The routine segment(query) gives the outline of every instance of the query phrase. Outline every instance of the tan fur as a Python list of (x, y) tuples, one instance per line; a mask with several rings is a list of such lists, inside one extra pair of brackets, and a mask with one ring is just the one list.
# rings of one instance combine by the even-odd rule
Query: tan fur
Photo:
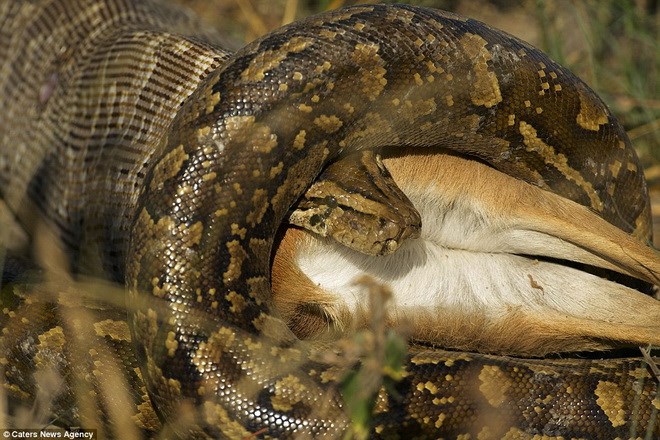
[(387, 159), (383, 160), (399, 186), (407, 188), (416, 188), (426, 191), (432, 189), (434, 185), (441, 184), (446, 197), (457, 197), (462, 194), (478, 198), (492, 215), (520, 228), (538, 232), (567, 241), (561, 248), (550, 248), (542, 255), (576, 261), (625, 273), (655, 284), (660, 283), (660, 258), (658, 251), (636, 240), (632, 240), (629, 235), (597, 216), (587, 208), (567, 199), (523, 182), (479, 163), (448, 154), (425, 154), (421, 153)]
[[(273, 272), (278, 275), (272, 277), (272, 288), (278, 309), (296, 335), (301, 338), (309, 339), (331, 330), (328, 323), (337, 321), (336, 316), (329, 316), (327, 310), (331, 309), (336, 301), (336, 295), (326, 292), (314, 283), (303, 273), (295, 262), (298, 252), (304, 249), (303, 239), (311, 239), (311, 235), (301, 230), (291, 228), (286, 231), (284, 239), (280, 243), (273, 264)], [(346, 310), (339, 322), (349, 321), (351, 317)], [(315, 307), (303, 307), (312, 303)], [(333, 337), (337, 332), (331, 331)]]
[[(407, 194), (420, 191), (439, 197), (458, 200), (467, 197), (478, 201), (486, 217), (503, 230), (516, 234), (522, 232), (539, 240), (538, 255), (560, 258), (607, 268), (656, 283), (660, 275), (660, 258), (655, 250), (599, 218), (588, 209), (553, 194), (517, 180), (477, 162), (446, 154), (412, 154), (404, 157), (391, 157), (383, 160), (397, 183)], [(564, 310), (571, 310), (570, 293), (565, 297), (547, 298), (542, 286), (529, 275), (529, 283), (544, 299), (536, 304), (521, 304), (495, 317), (489, 310), (470, 307), (446, 309), (440, 305), (422, 310), (397, 306), (390, 309), (388, 325), (395, 327), (405, 325), (413, 339), (456, 349), (529, 355), (541, 355), (551, 352), (606, 349), (621, 345), (660, 344), (660, 302), (631, 289), (612, 283), (602, 290), (602, 297), (590, 299), (588, 311), (571, 315)], [(332, 242), (320, 239), (304, 231), (289, 228), (278, 247), (273, 266), (273, 289), (275, 302), (292, 328), (300, 337), (328, 339), (365, 324), (367, 320), (366, 300), (353, 314), (339, 299), (337, 292), (329, 292), (318, 286), (299, 268), (298, 261), (306, 255), (333, 246)], [(518, 249), (513, 241), (502, 244), (508, 253), (529, 253), (529, 249)], [(555, 263), (539, 261), (539, 265), (562, 268)], [(553, 301), (563, 303), (553, 308)], [(575, 292), (576, 300), (582, 292)]]

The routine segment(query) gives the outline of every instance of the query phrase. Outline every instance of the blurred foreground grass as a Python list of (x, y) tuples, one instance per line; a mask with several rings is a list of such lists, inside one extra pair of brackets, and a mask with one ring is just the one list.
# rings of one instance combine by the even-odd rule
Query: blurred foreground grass
[[(658, 92), (659, 49), (657, 4), (652, 1), (635, 1), (521, 0), (510, 2), (499, 0), (484, 1), (426, 0), (409, 3), (446, 9), (474, 17), (518, 36), (541, 48), (575, 72), (594, 88), (623, 122), (640, 154), (660, 209), (660, 96)], [(313, 1), (293, 0), (174, 0), (193, 9), (223, 33), (233, 38), (240, 45), (287, 22), (315, 13), (359, 2), (336, 0)], [(372, 338), (380, 348), (368, 374), (394, 370), (388, 360), (401, 357), (403, 349), (397, 340), (395, 354), (383, 355), (392, 345), (385, 339), (382, 328), (374, 329)], [(378, 388), (370, 387), (366, 400), (359, 400), (353, 403), (358, 414), (370, 413), (370, 395)], [(660, 236), (660, 228), (656, 228), (656, 237)], [(660, 212), (657, 208), (658, 222), (660, 226)], [(358, 432), (364, 432), (358, 421)], [(354, 384), (348, 382), (346, 388)]]
[[(624, 125), (640, 157), (652, 190), (652, 200), (654, 205), (655, 245), (660, 247), (660, 98), (658, 73), (660, 69), (660, 39), (658, 34), (660, 19), (657, 0), (419, 0), (405, 1), (398, 2), (450, 10), (485, 22), (521, 38), (547, 52), (551, 57), (570, 69), (591, 86), (601, 97)], [(373, 1), (334, 0), (310, 1), (306, 0), (176, 0), (190, 7), (217, 29), (234, 39), (240, 46), (277, 27), (312, 14), (356, 3), (377, 3)], [(356, 437), (364, 434), (365, 408), (369, 408), (369, 396), (365, 399), (351, 405)], [(349, 402), (355, 393), (348, 392)]]

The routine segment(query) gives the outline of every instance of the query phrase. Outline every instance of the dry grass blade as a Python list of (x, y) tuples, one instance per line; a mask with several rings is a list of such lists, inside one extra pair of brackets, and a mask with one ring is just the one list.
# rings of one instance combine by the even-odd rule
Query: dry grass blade
[(287, 0), (285, 6), (283, 16), (281, 22), (282, 26), (292, 22), (296, 19), (296, 15), (298, 7), (298, 0)]
[(631, 140), (633, 141), (644, 136), (649, 135), (656, 131), (660, 131), (660, 119), (658, 119), (649, 122), (634, 128), (628, 131), (628, 134)]
[(655, 377), (660, 381), (660, 367), (659, 367), (656, 359), (652, 357), (651, 352), (653, 347), (650, 346), (646, 347), (640, 347), (640, 350), (645, 360)]
[(259, 15), (252, 4), (250, 0), (235, 0), (236, 3), (244, 17), (247, 22), (249, 29), (250, 33), (255, 36), (259, 36), (264, 34), (268, 32), (268, 28), (265, 23)]
[[(78, 383), (70, 388), (75, 390), (77, 406), (82, 409), (81, 416), (96, 426), (113, 426), (112, 436), (125, 439), (138, 438), (142, 435), (136, 426), (158, 429), (154, 411), (146, 409), (140, 413), (145, 417), (152, 416), (150, 420), (140, 419), (135, 426), (134, 402), (131, 389), (136, 383), (130, 383), (118, 354), (106, 345), (92, 346), (86, 337), (98, 331), (98, 323), (106, 321), (105, 314), (127, 315), (123, 288), (93, 279), (75, 279), (64, 262), (69, 260), (61, 247), (45, 229), (37, 228), (36, 243), (38, 259), (45, 270), (45, 282), (31, 286), (22, 295), (58, 308), (63, 326), (62, 331), (70, 341), (74, 350), (66, 355), (69, 365), (87, 365), (91, 354), (94, 361), (92, 366), (79, 367), (76, 371), (79, 377), (93, 377), (93, 384)], [(369, 279), (363, 278), (358, 281), (369, 293), (371, 317), (369, 328), (338, 345), (340, 353), (324, 353), (319, 355), (335, 364), (338, 372), (345, 371), (361, 360), (364, 367), (356, 372), (355, 377), (343, 378), (348, 406), (356, 426), (354, 437), (365, 437), (368, 432), (369, 418), (378, 392), (389, 378), (396, 379), (400, 372), (397, 368), (405, 351), (405, 345), (400, 336), (392, 336), (385, 327), (384, 320), (387, 299), (391, 294), (387, 288)], [(0, 426), (43, 426), (53, 421), (49, 411), (64, 383), (64, 377), (54, 369), (45, 369), (36, 376), (39, 403), (18, 415), (18, 420), (9, 420), (5, 388), (0, 386)], [(247, 25), (247, 33), (256, 36), (266, 33), (269, 29), (269, 21), (259, 14), (254, 2), (249, 0), (233, 0)], [(650, 139), (649, 155), (657, 157), (657, 145), (653, 143), (660, 128), (660, 120), (655, 116), (646, 116), (645, 122), (638, 123), (629, 133), (633, 140)], [(656, 115), (660, 101), (654, 97), (643, 99), (612, 94), (615, 108), (631, 111), (642, 106), (649, 115)], [(14, 219), (0, 218), (2, 246), (26, 247), (27, 239), (20, 231), (8, 235), (6, 226)], [(178, 418), (164, 427), (158, 438), (172, 437), (172, 426), (193, 425), (196, 415), (191, 408), (183, 407)], [(294, 20), (299, 8), (308, 7), (312, 13), (319, 10), (296, 0), (286, 0), (281, 23), (285, 24)], [(649, 347), (641, 349), (642, 354), (656, 378), (660, 379), (660, 368)], [(660, 164), (648, 169), (647, 176), (652, 181), (660, 180)], [(334, 9), (351, 2), (341, 0), (331, 0), (324, 9)], [(590, 69), (596, 69), (597, 57), (590, 46), (588, 55)], [(590, 18), (589, 5), (580, 6), (583, 20)], [(111, 421), (105, 422), (99, 419), (99, 408), (105, 409)], [(656, 209), (655, 219), (660, 225), (660, 210)], [(293, 370), (299, 366), (293, 362), (289, 367)], [(164, 305), (155, 303), (154, 310)], [(573, 60), (579, 61), (580, 56), (572, 56)], [(343, 381), (339, 372), (336, 381)], [(204, 322), (204, 316), (194, 316)], [(127, 342), (125, 334), (121, 342)]]

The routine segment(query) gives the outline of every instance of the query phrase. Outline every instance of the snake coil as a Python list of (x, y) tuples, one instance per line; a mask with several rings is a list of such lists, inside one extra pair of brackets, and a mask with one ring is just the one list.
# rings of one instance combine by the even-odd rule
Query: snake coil
[[(650, 208), (642, 171), (624, 130), (597, 96), (583, 82), (528, 44), (476, 21), (440, 11), (403, 5), (366, 5), (343, 8), (283, 27), (232, 54), (222, 49), (220, 37), (202, 27), (196, 18), (155, 1), (91, 0), (13, 0), (0, 3), (0, 188), (4, 202), (18, 219), (29, 219), (35, 205), (62, 239), (75, 272), (93, 274), (127, 285), (129, 317), (104, 315), (92, 324), (96, 333), (117, 349), (133, 390), (128, 412), (139, 428), (149, 431), (161, 421), (176, 420), (183, 407), (195, 407), (195, 420), (172, 428), (181, 436), (229, 438), (313, 436), (338, 437), (349, 427), (338, 371), (293, 334), (270, 307), (270, 256), (276, 231), (292, 205), (327, 165), (355, 151), (383, 147), (446, 148), (479, 160), (500, 171), (583, 205), (614, 225), (641, 238), (650, 238)], [(535, 360), (436, 350), (410, 349), (401, 381), (379, 391), (371, 436), (389, 438), (411, 435), (421, 438), (623, 438), (660, 436), (658, 385), (640, 359), (579, 360)], [(3, 317), (4, 388), (15, 401), (33, 400), (38, 389), (26, 366), (39, 370), (46, 363), (75, 371), (65, 377), (72, 394), (79, 363), (63, 341), (67, 326), (51, 316), (53, 307), (67, 307), (61, 300), (42, 303), (29, 298)], [(64, 423), (89, 423), (61, 396), (54, 405)], [(93, 372), (111, 363), (100, 348), (88, 346)], [(96, 373), (84, 376), (92, 393), (101, 393), (103, 386)], [(106, 400), (101, 410), (119, 410)]]

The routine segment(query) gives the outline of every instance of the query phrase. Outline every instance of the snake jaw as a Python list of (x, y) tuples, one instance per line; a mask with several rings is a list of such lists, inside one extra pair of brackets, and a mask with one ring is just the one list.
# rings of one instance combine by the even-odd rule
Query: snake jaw
[[(89, 251), (110, 279), (125, 281), (129, 296), (131, 333), (140, 373), (127, 361), (133, 384), (145, 379), (149, 397), (139, 390), (135, 407), (150, 401), (164, 421), (175, 417), (183, 408), (192, 407), (198, 418), (176, 427), (181, 435), (241, 438), (257, 433), (277, 437), (300, 435), (338, 437), (350, 426), (340, 393), (341, 374), (331, 363), (309, 359), (310, 344), (298, 340), (272, 308), (269, 269), (273, 236), (290, 207), (323, 171), (364, 149), (444, 148), (469, 155), (518, 180), (534, 184), (589, 209), (622, 230), (646, 237), (650, 228), (648, 194), (636, 157), (621, 126), (586, 85), (531, 46), (475, 21), (429, 9), (406, 6), (364, 5), (346, 8), (288, 26), (229, 56), (195, 20), (156, 2), (71, 1), (55, 0), (41, 4), (26, 1), (0, 2), (0, 58), (4, 75), (0, 75), (0, 135), (0, 190), (11, 211), (21, 215), (27, 194), (62, 235), (75, 267), (83, 268)], [(379, 389), (373, 435), (508, 437), (543, 434), (570, 437), (625, 437), (635, 428), (657, 432), (657, 387), (636, 359), (547, 361), (410, 349), (401, 381), (392, 389)], [(394, 217), (395, 229), (360, 241), (350, 232), (344, 240), (366, 252), (380, 252), (415, 236), (419, 217), (415, 209), (379, 176), (378, 192), (363, 194), (365, 179), (356, 179), (345, 206), (370, 207), (377, 218)], [(34, 341), (34, 327), (9, 318), (10, 325), (3, 328), (2, 363), (22, 377), (35, 363), (33, 358), (13, 350), (13, 339)], [(604, 245), (594, 233), (592, 248), (617, 257), (614, 265), (641, 277), (636, 262)], [(356, 161), (361, 175), (383, 175), (379, 161)], [(545, 233), (560, 240), (563, 213), (559, 210)], [(603, 164), (599, 173), (585, 164)], [(542, 284), (530, 277), (531, 289)], [(330, 183), (345, 183), (341, 174)], [(57, 84), (48, 79), (57, 70)]]

